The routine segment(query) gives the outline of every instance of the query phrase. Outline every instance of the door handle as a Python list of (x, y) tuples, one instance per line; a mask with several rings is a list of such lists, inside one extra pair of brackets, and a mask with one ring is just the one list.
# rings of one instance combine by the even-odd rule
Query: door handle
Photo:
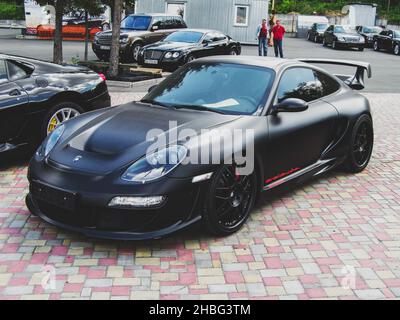
[(10, 91), (9, 95), (12, 96), (20, 96), (21, 94), (21, 92), (17, 89), (13, 89), (15, 90)]

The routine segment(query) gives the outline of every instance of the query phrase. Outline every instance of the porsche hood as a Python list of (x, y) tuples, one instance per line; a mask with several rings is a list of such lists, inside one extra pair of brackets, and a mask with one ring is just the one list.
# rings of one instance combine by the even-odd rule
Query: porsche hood
[[(144, 156), (156, 141), (164, 141), (156, 139), (165, 134), (167, 143), (182, 143), (186, 141), (178, 141), (179, 132), (184, 129), (190, 129), (200, 135), (202, 129), (208, 129), (217, 127), (240, 118), (239, 116), (225, 115), (205, 111), (177, 110), (151, 106), (146, 104), (136, 103), (131, 103), (122, 106), (110, 109), (86, 123), (79, 125), (80, 118), (73, 120), (78, 122), (77, 129), (71, 132), (67, 129), (50, 156), (49, 162), (68, 170), (104, 175), (130, 164)], [(157, 138), (148, 139), (148, 133), (153, 132), (152, 136)]]

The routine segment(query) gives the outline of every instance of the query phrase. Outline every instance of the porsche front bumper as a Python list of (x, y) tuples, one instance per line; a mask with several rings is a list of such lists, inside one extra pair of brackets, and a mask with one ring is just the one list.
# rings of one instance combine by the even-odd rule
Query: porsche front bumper
[[(121, 240), (141, 240), (159, 238), (184, 228), (200, 220), (204, 191), (207, 186), (207, 182), (193, 184), (191, 179), (163, 179), (159, 182), (146, 185), (118, 187), (107, 182), (102, 183), (98, 177), (90, 177), (74, 173), (68, 173), (32, 159), (30, 166), (28, 177), (30, 184), (30, 191), (26, 198), (26, 203), (29, 210), (50, 224), (91, 237)], [(140, 197), (162, 195), (166, 198), (161, 205), (144, 208), (121, 208), (109, 206), (111, 200), (116, 197), (127, 196), (135, 196)]]

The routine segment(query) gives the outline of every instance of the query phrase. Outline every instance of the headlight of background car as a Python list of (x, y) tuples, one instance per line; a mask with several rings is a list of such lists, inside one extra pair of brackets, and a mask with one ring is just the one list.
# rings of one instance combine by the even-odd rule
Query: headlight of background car
[(360, 37), (359, 41), (360, 43), (364, 43), (365, 41), (364, 37)]
[(60, 125), (50, 134), (44, 144), (41, 148), (39, 152), (41, 156), (47, 157), (53, 149), (63, 134), (65, 129), (65, 125)]
[(345, 39), (346, 38), (339, 36), (337, 37), (338, 41), (343, 41), (344, 43)]
[(161, 178), (169, 173), (182, 163), (187, 154), (187, 148), (180, 145), (175, 145), (150, 154), (143, 158), (137, 161), (127, 169), (121, 178), (126, 181), (138, 183), (146, 183)]
[(128, 43), (128, 37), (121, 37), (120, 39), (120, 43), (124, 44)]

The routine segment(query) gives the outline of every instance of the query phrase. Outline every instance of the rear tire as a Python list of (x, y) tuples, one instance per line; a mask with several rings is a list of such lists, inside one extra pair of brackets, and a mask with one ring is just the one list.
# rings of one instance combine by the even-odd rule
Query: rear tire
[(345, 167), (349, 172), (356, 173), (362, 172), (368, 165), (372, 155), (374, 139), (373, 123), (371, 117), (368, 115), (364, 114), (357, 120), (352, 130), (351, 138), (350, 143), (347, 159), (345, 162)]
[(83, 108), (77, 104), (73, 102), (60, 102), (50, 109), (46, 115), (43, 121), (41, 132), (41, 140), (45, 139), (55, 128), (64, 122), (77, 116), (78, 116), (84, 112)]
[(311, 40), (311, 36), (309, 32), (307, 35), (307, 40), (310, 41)]
[(320, 42), (318, 41), (318, 37), (316, 34), (314, 37), (314, 42), (316, 43)]
[(255, 171), (250, 176), (239, 176), (235, 175), (235, 171), (233, 166), (223, 166), (214, 174), (207, 191), (205, 205), (203, 212), (203, 221), (206, 228), (211, 234), (218, 236), (227, 236), (236, 232), (241, 229), (246, 222), (253, 208), (257, 198), (258, 187), (257, 179)]

